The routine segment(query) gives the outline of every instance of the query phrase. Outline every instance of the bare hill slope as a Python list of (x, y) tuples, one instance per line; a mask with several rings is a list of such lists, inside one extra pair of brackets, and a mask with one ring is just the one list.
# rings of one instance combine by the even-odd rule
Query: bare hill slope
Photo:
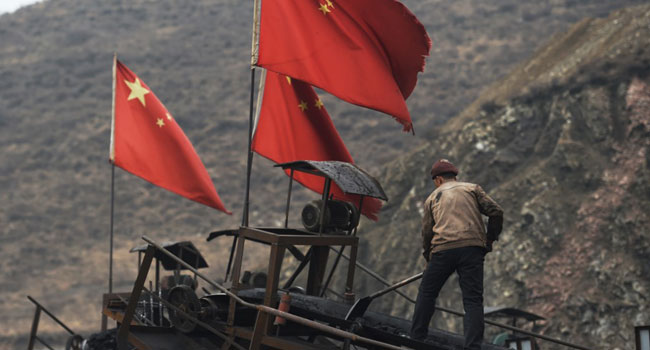
[[(0, 257), (0, 291), (0, 346), (25, 340), (33, 313), (25, 294), (50, 302), (45, 304), (80, 333), (98, 329), (100, 293), (106, 290), (109, 208), (110, 167), (107, 163), (111, 100), (111, 61), (114, 52), (153, 89), (188, 135), (206, 165), (226, 205), (236, 214), (229, 217), (153, 187), (119, 170), (116, 174), (116, 290), (126, 290), (133, 279), (135, 260), (126, 250), (137, 244), (142, 233), (160, 240), (192, 239), (207, 256), (213, 276), (222, 276), (229, 242), (204, 243), (205, 234), (213, 229), (230, 228), (239, 225), (243, 197), (248, 103), (248, 71), (252, 1), (110, 0), (49, 0), (0, 17)], [(418, 136), (405, 135), (389, 117), (341, 103), (330, 96), (322, 97), (358, 164), (377, 175), (385, 162), (399, 158), (407, 162), (406, 153), (440, 135), (434, 130), (473, 101), (481, 89), (504, 75), (556, 31), (562, 30), (585, 16), (604, 17), (611, 11), (643, 0), (556, 1), (545, 2), (512, 0), (470, 1), (404, 1), (426, 26), (435, 43), (426, 70), (409, 102)], [(286, 177), (269, 170), (271, 164), (256, 157), (255, 163), (252, 223), (272, 225), (281, 222), (283, 201), (276, 199), (286, 189)], [(395, 188), (384, 218), (390, 218), (401, 201)], [(301, 191), (295, 201), (297, 209), (310, 194)], [(409, 174), (402, 178), (386, 177), (390, 183), (408, 183)], [(41, 325), (44, 332), (59, 331), (48, 323)], [(260, 264), (251, 256), (250, 265)]]

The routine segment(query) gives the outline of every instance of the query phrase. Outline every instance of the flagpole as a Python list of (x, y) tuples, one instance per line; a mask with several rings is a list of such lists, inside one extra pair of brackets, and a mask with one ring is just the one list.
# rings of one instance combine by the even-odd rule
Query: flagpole
[(111, 193), (110, 216), (110, 232), (109, 255), (109, 274), (108, 293), (110, 294), (112, 293), (113, 277), (113, 259), (114, 237), (114, 191), (115, 165), (111, 163)]
[(253, 154), (252, 149), (252, 142), (254, 118), (254, 94), (255, 72), (255, 67), (251, 67), (251, 75), (249, 116), (248, 144), (248, 150), (246, 186), (244, 206), (244, 210), (242, 218), (242, 227), (248, 227), (249, 223), (249, 210), (250, 202), (249, 204), (250, 186), (250, 181), (252, 169)]
[[(253, 26), (252, 33), (251, 65), (250, 92), (249, 115), (248, 147), (247, 152), (247, 170), (245, 195), (241, 227), (248, 227), (249, 223), (250, 191), (250, 180), (252, 169), (253, 154), (252, 151), (252, 141), (254, 122), (254, 96), (255, 74), (255, 65), (257, 62), (258, 49), (259, 19), (259, 10), (260, 0), (254, 0)], [(237, 236), (234, 236), (224, 281), (228, 280), (237, 240)]]
[(253, 153), (252, 152), (252, 139), (254, 119), (254, 96), (255, 74), (255, 64), (257, 63), (259, 28), (259, 12), (260, 0), (254, 0), (252, 39), (251, 56), (251, 74), (249, 114), (249, 122), (247, 164), (247, 171), (245, 197), (242, 219), (242, 227), (248, 227), (249, 223), (249, 210), (250, 204), (249, 200), (250, 194), (250, 180), (252, 168)]
[[(113, 61), (112, 92), (111, 130), (111, 134), (109, 156), (109, 161), (111, 164), (111, 183), (110, 206), (110, 224), (109, 229), (110, 233), (109, 244), (109, 266), (108, 289), (108, 293), (112, 294), (113, 276), (113, 259), (114, 237), (114, 180), (115, 176), (114, 153), (114, 138), (115, 106), (116, 73), (117, 54), (114, 53)], [(102, 314), (101, 330), (103, 331), (107, 329), (107, 315)]]

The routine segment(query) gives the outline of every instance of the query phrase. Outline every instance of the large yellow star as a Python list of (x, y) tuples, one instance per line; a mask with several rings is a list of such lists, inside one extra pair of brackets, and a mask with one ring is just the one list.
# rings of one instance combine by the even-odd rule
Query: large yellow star
[(329, 9), (327, 4), (320, 4), (319, 10), (325, 15), (326, 15), (332, 11)]
[(158, 118), (156, 123), (159, 127), (163, 127), (165, 124), (163, 119), (162, 118)]
[(308, 106), (306, 102), (301, 100), (299, 105), (298, 106), (303, 112), (308, 109)]
[(322, 99), (317, 99), (315, 102), (315, 107), (319, 109), (320, 110), (324, 105), (321, 100)]
[(141, 102), (143, 106), (146, 106), (145, 97), (146, 93), (147, 94), (151, 92), (144, 87), (143, 87), (141, 83), (136, 76), (135, 82), (130, 82), (124, 79), (124, 81), (131, 91), (127, 99), (129, 101), (136, 98)]

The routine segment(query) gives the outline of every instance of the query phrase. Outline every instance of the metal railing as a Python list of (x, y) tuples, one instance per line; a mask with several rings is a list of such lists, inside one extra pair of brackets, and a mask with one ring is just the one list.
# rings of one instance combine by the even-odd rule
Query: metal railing
[[(593, 348), (589, 348), (574, 344), (550, 337), (505, 324), (484, 319), (484, 323), (501, 328), (523, 334), (536, 338), (572, 348), (583, 350), (593, 350)], [(357, 262), (356, 265), (362, 270), (378, 281), (387, 286), (393, 285), (390, 282), (369, 268)], [(457, 316), (463, 317), (465, 313), (438, 306), (435, 309)], [(415, 304), (415, 300), (399, 290), (395, 290), (393, 291), (412, 303)], [(342, 256), (349, 261), (349, 257), (345, 254), (341, 253)], [(338, 253), (340, 251), (332, 247), (331, 246), (330, 249)]]
[[(320, 323), (289, 313), (278, 310), (265, 305), (250, 303), (242, 299), (221, 285), (213, 281), (185, 262), (177, 257), (148, 237), (143, 235), (141, 238), (149, 244), (138, 275), (125, 312), (123, 321), (118, 332), (118, 350), (126, 349), (127, 339), (129, 332), (130, 323), (134, 313), (137, 302), (144, 287), (144, 283), (153, 257), (154, 249), (160, 251), (184, 267), (192, 272), (213, 287), (224, 293), (237, 303), (246, 307), (258, 310), (258, 313), (264, 313), (281, 317), (296, 323), (355, 342), (362, 342), (377, 347), (394, 350), (403, 350), (403, 348), (357, 335), (343, 330)], [(245, 349), (239, 345), (235, 343), (233, 337), (229, 337), (197, 319), (185, 313), (180, 312), (183, 316), (188, 318), (205, 328), (240, 350)], [(171, 307), (177, 311), (181, 310), (166, 302), (164, 302), (166, 306)], [(255, 330), (253, 335), (255, 338)]]
[[(247, 302), (221, 285), (213, 281), (182, 260), (177, 257), (148, 237), (142, 235), (142, 239), (155, 249), (162, 252), (175, 261), (189, 270), (216, 289), (224, 293), (243, 306), (256, 309), (260, 312), (282, 317), (297, 323), (356, 342), (361, 342), (387, 349), (399, 350), (403, 348), (360, 336), (334, 327), (329, 326), (266, 306)], [(574, 344), (505, 324), (484, 319), (484, 323), (543, 340), (580, 350), (593, 350), (593, 349)], [(231, 338), (201, 321), (190, 316), (153, 293), (154, 298), (178, 312), (185, 317), (191, 318), (195, 322), (231, 344), (240, 350), (244, 349)], [(390, 285), (388, 281), (358, 262), (356, 266), (383, 284)], [(121, 343), (126, 344), (126, 338), (130, 322), (123, 322), (118, 335), (118, 347)], [(137, 292), (136, 301), (142, 289), (146, 291), (144, 285), (145, 273), (144, 277), (139, 275), (133, 290), (132, 299)], [(441, 311), (463, 317), (464, 313), (440, 307), (436, 307)], [(415, 301), (407, 295), (400, 291), (395, 291), (413, 304)], [(343, 257), (349, 260), (348, 256), (342, 253)], [(141, 280), (139, 288), (138, 280)], [(148, 255), (145, 254), (145, 261)], [(144, 271), (149, 271), (147, 267)], [(339, 251), (332, 248), (335, 252)], [(152, 251), (149, 255), (153, 255)]]
[(36, 341), (47, 347), (48, 349), (53, 350), (51, 346), (37, 335), (38, 328), (40, 321), (40, 316), (42, 311), (47, 315), (66, 331), (72, 336), (77, 336), (77, 334), (68, 327), (48, 310), (29, 295), (27, 297), (36, 307), (31, 329), (29, 341), (28, 346), (28, 350), (33, 350)]

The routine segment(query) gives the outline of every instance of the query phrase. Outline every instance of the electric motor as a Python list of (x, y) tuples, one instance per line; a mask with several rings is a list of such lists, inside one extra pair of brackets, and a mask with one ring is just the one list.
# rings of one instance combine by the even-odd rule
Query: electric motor
[(349, 231), (353, 229), (358, 225), (359, 217), (359, 213), (356, 207), (350, 203), (344, 201), (334, 200), (328, 200), (323, 214), (321, 213), (323, 200), (315, 200), (308, 203), (303, 209), (301, 217), (304, 226), (308, 231), (315, 232), (319, 232), (321, 221), (321, 216), (323, 216), (323, 228), (322, 232), (326, 232), (330, 233), (335, 232)]

